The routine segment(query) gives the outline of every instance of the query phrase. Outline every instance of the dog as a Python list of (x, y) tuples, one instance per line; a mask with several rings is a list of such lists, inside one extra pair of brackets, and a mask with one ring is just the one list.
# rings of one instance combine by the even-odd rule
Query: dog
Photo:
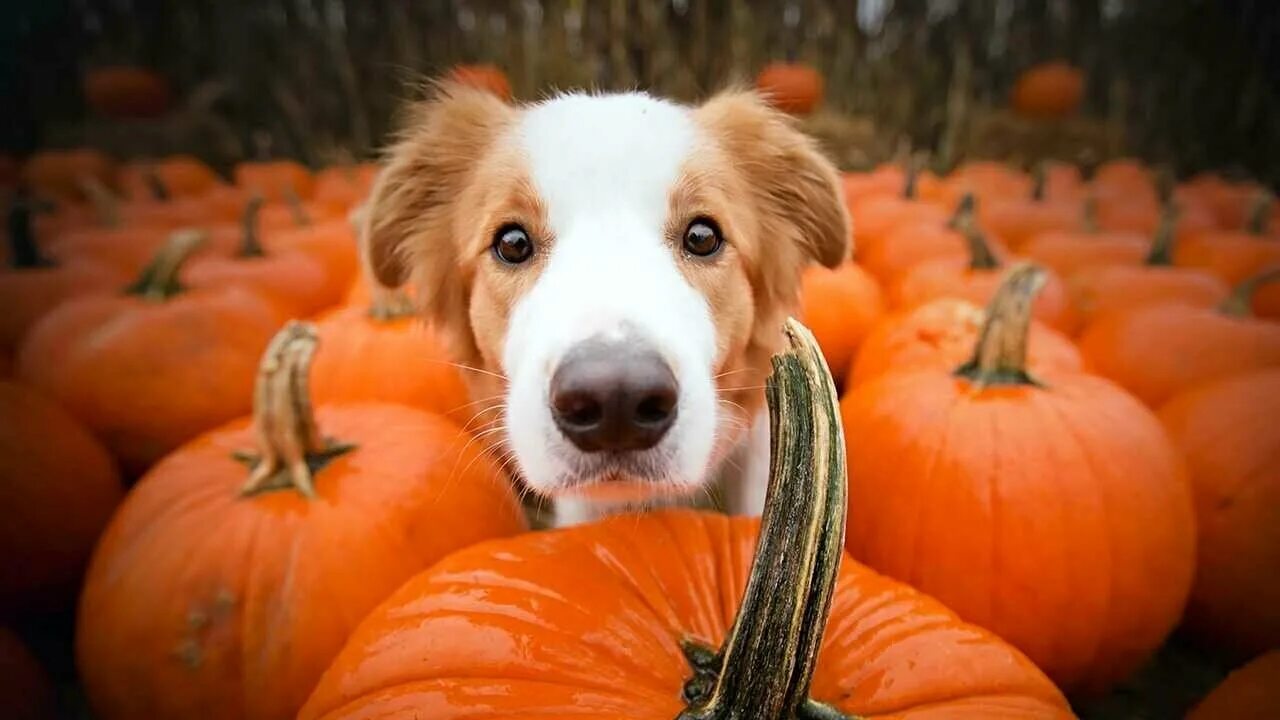
[(850, 255), (851, 231), (837, 170), (791, 120), (751, 92), (727, 90), (694, 107), (635, 92), (615, 94), (567, 93), (522, 106), (509, 104), (486, 92), (447, 82), (411, 109), (366, 203), (362, 231), (366, 263), (379, 283), (390, 288), (412, 282), (428, 320), (447, 337), (467, 373), (474, 399), (500, 403), (504, 440), (526, 488), (554, 501), (556, 525), (574, 524), (629, 507), (680, 502), (708, 489), (723, 475), (727, 510), (744, 515), (760, 512), (768, 474), (769, 434), (762, 393), (771, 358), (782, 342), (781, 324), (796, 305), (802, 269), (812, 262), (835, 268)]

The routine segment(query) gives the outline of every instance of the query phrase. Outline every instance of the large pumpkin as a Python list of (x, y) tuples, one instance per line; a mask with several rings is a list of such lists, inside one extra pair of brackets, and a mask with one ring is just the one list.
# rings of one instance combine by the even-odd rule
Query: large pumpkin
[(755, 88), (769, 104), (782, 111), (794, 115), (807, 115), (813, 112), (822, 101), (824, 92), (824, 83), (822, 75), (813, 67), (797, 63), (775, 62), (767, 65), (758, 74), (755, 81)]
[(257, 359), (280, 322), (277, 309), (260, 296), (236, 287), (200, 290), (186, 290), (177, 280), (180, 268), (200, 240), (200, 233), (185, 232), (176, 234), (138, 281), (124, 294), (86, 296), (65, 303), (41, 319), (28, 333), (18, 355), (19, 377), (51, 394), (108, 445), (128, 474), (136, 474), (189, 438), (247, 412)]
[(200, 436), (159, 463), (143, 478), (113, 519), (94, 556), (80, 604), (77, 641), (77, 662), (91, 704), (102, 720), (145, 718), (220, 718), (291, 719), (357, 622), (409, 577), (456, 548), (524, 529), (523, 517), (506, 480), (457, 426), (437, 416), (402, 406), (377, 404), (311, 407), (306, 388), (306, 369), (316, 344), (312, 328), (292, 323), (278, 336), (263, 359), (255, 396), (255, 415)]
[(107, 450), (67, 413), (39, 393), (11, 381), (0, 381), (0, 504), (7, 517), (0, 525), (0, 554), (12, 560), (0, 565), (0, 610), (31, 607), (54, 608), (73, 595), (92, 548), (123, 493), (118, 472)]
[(1272, 720), (1280, 715), (1280, 648), (1269, 652), (1232, 672), (1188, 713), (1185, 720)]
[(1199, 307), (1177, 303), (1141, 305), (1097, 318), (1081, 335), (1079, 345), (1089, 367), (1095, 372), (1117, 382), (1152, 407), (1157, 407), (1174, 395), (1199, 383), (1270, 367), (1280, 366), (1280, 325), (1251, 316), (1248, 310), (1251, 296), (1265, 283), (1280, 281), (1280, 269), (1243, 282), (1219, 308)]
[(1104, 691), (1136, 669), (1159, 646), (1181, 615), (1193, 574), (1194, 524), (1184, 465), (1154, 415), (1126, 393), (1101, 378), (1078, 373), (1027, 370), (1026, 349), (1032, 295), (1040, 273), (1024, 265), (1001, 290), (1018, 301), (1002, 305), (1010, 311), (988, 316), (972, 359), (956, 369), (890, 373), (850, 391), (841, 403), (850, 460), (849, 549), (857, 560), (939, 598), (963, 618), (990, 629), (1022, 650), (1066, 691), (1090, 694)]
[(872, 326), (884, 313), (884, 303), (880, 289), (874, 278), (859, 266), (850, 262), (834, 270), (816, 266), (807, 269), (803, 277), (801, 295), (801, 318), (815, 335), (838, 386), (842, 385), (860, 344)]
[(3, 708), (5, 720), (51, 720), (55, 719), (54, 694), (53, 687), (42, 668), (18, 638), (6, 628), (0, 626), (0, 708)]
[[(881, 242), (871, 244), (864, 253), (859, 233), (858, 257), (860, 262), (892, 295), (893, 289), (905, 275), (921, 264), (936, 260), (967, 261), (970, 257), (969, 241), (963, 229), (974, 222), (972, 215), (975, 207), (975, 198), (969, 194), (959, 206), (946, 224), (927, 219), (900, 224), (890, 231)], [(988, 237), (987, 246), (993, 255), (1001, 257), (1008, 254), (1002, 241)]]
[(1159, 410), (1161, 419), (1188, 461), (1198, 520), (1198, 570), (1184, 621), (1203, 643), (1246, 656), (1280, 646), (1280, 524), (1280, 428), (1274, 413), (1280, 406), (1280, 369), (1272, 369), (1201, 385), (1176, 396)]
[(778, 359), (768, 387), (775, 452), (764, 521), (683, 510), (613, 518), (599, 523), (486, 543), (457, 553), (410, 581), (362, 623), (299, 714), (302, 720), (357, 718), (628, 718), (634, 720), (682, 718), (796, 718), (984, 716), (1051, 718), (1071, 716), (1059, 693), (1025, 658), (986, 632), (961, 622), (941, 605), (842, 556), (844, 466), (834, 388), (811, 337), (803, 346), (791, 325), (792, 351)]

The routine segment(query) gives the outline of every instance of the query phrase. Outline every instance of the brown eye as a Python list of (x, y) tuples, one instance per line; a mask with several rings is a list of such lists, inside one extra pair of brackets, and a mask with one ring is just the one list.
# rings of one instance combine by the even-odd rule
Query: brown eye
[(709, 257), (719, 252), (723, 245), (723, 241), (718, 227), (710, 219), (700, 218), (690, 223), (684, 234), (683, 245), (685, 251), (694, 256), (701, 257)]
[(524, 263), (533, 256), (534, 248), (533, 242), (526, 231), (518, 225), (512, 224), (501, 228), (495, 235), (492, 247), (493, 254), (501, 262), (512, 265)]

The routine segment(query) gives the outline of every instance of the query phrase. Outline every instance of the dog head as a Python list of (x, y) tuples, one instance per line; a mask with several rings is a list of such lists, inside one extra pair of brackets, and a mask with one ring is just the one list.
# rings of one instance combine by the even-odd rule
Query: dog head
[(695, 108), (634, 93), (611, 95), (568, 94), (518, 108), (481, 91), (446, 83), (414, 110), (371, 194), (364, 233), (368, 261), (380, 283), (393, 287), (412, 280), (432, 322), (450, 337), (460, 360), (485, 371), (472, 377), (475, 395), (502, 402), (506, 440), (528, 487), (541, 494), (627, 502), (702, 488), (715, 464), (734, 446), (762, 402), (761, 387), (786, 314), (793, 308), (802, 267), (813, 260), (834, 267), (847, 258), (850, 232), (835, 170), (789, 120), (747, 92), (726, 92)]

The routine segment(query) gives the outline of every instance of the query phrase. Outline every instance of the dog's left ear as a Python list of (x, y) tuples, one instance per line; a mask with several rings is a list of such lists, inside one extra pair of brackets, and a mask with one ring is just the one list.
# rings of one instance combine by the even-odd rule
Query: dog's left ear
[(849, 216), (845, 205), (838, 171), (819, 149), (813, 140), (796, 128), (792, 117), (770, 107), (755, 93), (743, 91), (726, 91), (710, 99), (695, 111), (698, 122), (712, 131), (739, 169), (746, 174), (750, 191), (763, 214), (764, 234), (787, 237), (816, 261), (828, 267), (836, 267), (850, 257), (852, 241)]

